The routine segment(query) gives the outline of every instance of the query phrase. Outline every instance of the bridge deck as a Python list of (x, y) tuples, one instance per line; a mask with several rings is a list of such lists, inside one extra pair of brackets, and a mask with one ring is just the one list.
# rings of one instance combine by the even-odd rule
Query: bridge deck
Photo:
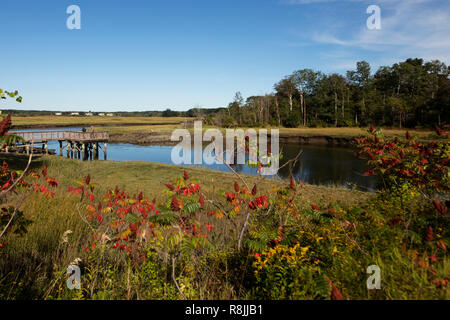
[(75, 141), (83, 143), (84, 142), (105, 142), (109, 141), (109, 132), (91, 132), (73, 131), (63, 130), (61, 131), (36, 131), (18, 132), (17, 134), (23, 137), (26, 142), (37, 141)]

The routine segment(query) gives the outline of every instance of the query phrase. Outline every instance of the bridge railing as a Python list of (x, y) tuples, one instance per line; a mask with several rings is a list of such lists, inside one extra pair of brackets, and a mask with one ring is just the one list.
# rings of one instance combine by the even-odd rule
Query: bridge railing
[(26, 132), (17, 132), (17, 134), (23, 137), (27, 141), (41, 141), (62, 140), (85, 141), (109, 141), (109, 132), (93, 132), (71, 131), (28, 131)]

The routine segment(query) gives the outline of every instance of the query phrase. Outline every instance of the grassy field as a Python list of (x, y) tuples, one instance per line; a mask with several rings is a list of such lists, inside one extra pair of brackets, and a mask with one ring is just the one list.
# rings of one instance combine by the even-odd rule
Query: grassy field
[[(351, 138), (361, 136), (366, 134), (366, 128), (278, 128), (280, 131), (280, 136), (302, 136), (306, 137), (325, 136), (330, 137)], [(139, 133), (152, 130), (156, 132), (167, 133), (177, 128), (182, 128), (178, 123), (173, 125), (152, 125), (151, 127), (145, 126), (112, 127), (108, 127), (102, 128), (113, 133), (127, 134), (134, 133)], [(405, 137), (406, 131), (410, 131), (410, 134), (419, 136), (421, 138), (425, 138), (435, 133), (434, 131), (426, 130), (419, 130), (388, 128), (382, 130), (385, 135), (392, 136)], [(203, 126), (203, 130), (207, 130), (211, 126)], [(267, 129), (271, 129), (269, 126)], [(276, 129), (274, 126), (272, 129)]]
[[(305, 185), (290, 187), (288, 181), (268, 179), (243, 175), (249, 186), (257, 185), (254, 202), (262, 195), (270, 197), (270, 206), (253, 211), (242, 201), (243, 209), (232, 215), (234, 205), (227, 194), (243, 191), (243, 185), (234, 174), (204, 169), (143, 162), (81, 161), (53, 156), (45, 156), (32, 160), (31, 170), (39, 174), (45, 164), (49, 176), (59, 181), (52, 198), (31, 190), (20, 207), (26, 218), (33, 220), (24, 236), (9, 234), (0, 240), (4, 244), (0, 251), (0, 299), (181, 299), (185, 296), (190, 299), (334, 299), (325, 279), (331, 279), (346, 299), (449, 299), (450, 289), (444, 285), (450, 271), (450, 261), (443, 251), (430, 246), (429, 240), (423, 245), (402, 240), (406, 233), (402, 228), (392, 227), (391, 222), (400, 216), (406, 219), (409, 215), (435, 216), (434, 209), (411, 193), (405, 206), (394, 197), (388, 200), (383, 192), (373, 194), (336, 187)], [(181, 246), (174, 244), (172, 235), (177, 233), (181, 226), (155, 225), (156, 234), (145, 240), (133, 240), (130, 251), (112, 248), (125, 237), (112, 224), (129, 218), (120, 209), (137, 202), (133, 196), (142, 191), (146, 202), (155, 197), (157, 202), (173, 212), (175, 194), (168, 190), (167, 183), (180, 186), (180, 181), (199, 184), (208, 204), (195, 215), (199, 228), (211, 229), (205, 233), (211, 246), (193, 248), (187, 235)], [(82, 290), (68, 290), (64, 275), (68, 267), (77, 258), (81, 258)], [(77, 186), (76, 180), (83, 180), (89, 173), (95, 186), (95, 202), (67, 190), (69, 186)], [(383, 270), (382, 290), (367, 291), (367, 266), (374, 264)], [(246, 212), (251, 216), (246, 237), (248, 246), (242, 251), (237, 249), (239, 231), (245, 223)], [(0, 161), (6, 161), (13, 169), (24, 169), (27, 159), (1, 155)], [(89, 214), (94, 206), (107, 219), (111, 218), (108, 210), (114, 210), (113, 219), (106, 225)], [(180, 192), (184, 205), (179, 219), (191, 214), (189, 196)], [(446, 225), (438, 221), (434, 227), (436, 239), (447, 235)], [(425, 231), (414, 218), (410, 233), (422, 238)], [(15, 205), (18, 195), (12, 193), (2, 202), (2, 206)], [(111, 198), (104, 194), (117, 186), (120, 191)], [(281, 233), (287, 244), (272, 244)], [(98, 243), (107, 232), (115, 240)], [(217, 207), (226, 209), (225, 216), (214, 213)], [(199, 194), (192, 194), (194, 201), (200, 206)], [(122, 198), (121, 191), (125, 189), (130, 198)], [(264, 247), (256, 250), (258, 241), (263, 241)], [(175, 276), (182, 289), (176, 290)], [(141, 224), (138, 229), (146, 230), (148, 225)], [(182, 179), (184, 169), (190, 175)], [(296, 241), (291, 243), (290, 237), (295, 235)], [(99, 229), (91, 233), (92, 225)], [(120, 204), (115, 210), (112, 202)], [(143, 257), (141, 249), (147, 250)]]
[[(367, 134), (366, 133), (366, 128), (280, 128), (280, 135), (287, 136), (303, 136), (307, 137), (314, 136), (325, 136), (336, 137), (351, 138)], [(381, 131), (387, 136), (392, 136), (405, 137), (406, 131), (409, 131), (411, 135), (416, 135), (421, 138), (425, 138), (429, 136), (435, 132), (428, 130), (397, 129), (399, 128), (386, 128)]]
[[(63, 190), (70, 185), (74, 185), (75, 181), (84, 178), (87, 174), (91, 174), (93, 180), (103, 181), (99, 188), (104, 191), (116, 187), (125, 188), (131, 193), (143, 191), (151, 197), (160, 194), (161, 190), (165, 188), (164, 184), (181, 176), (184, 170), (189, 171), (192, 178), (199, 181), (204, 187), (206, 192), (213, 194), (226, 186), (232, 186), (237, 177), (233, 173), (221, 172), (204, 168), (186, 167), (148, 162), (134, 161), (119, 162), (111, 161), (98, 161), (82, 162), (77, 160), (54, 156), (43, 156), (32, 161), (32, 168), (37, 170), (46, 165), (50, 174), (59, 181)], [(339, 202), (347, 204), (366, 199), (371, 194), (349, 190), (343, 187), (334, 187), (310, 185), (305, 185), (302, 194), (302, 198), (308, 201), (330, 203)], [(287, 181), (263, 178), (251, 175), (242, 175), (252, 184), (256, 182), (261, 190), (269, 190), (275, 186), (286, 185)], [(21, 169), (25, 166), (27, 158), (23, 157), (11, 164), (11, 159), (0, 154), (0, 161), (5, 160), (17, 169)]]
[[(48, 169), (48, 174), (59, 182), (54, 198), (47, 198), (37, 193), (31, 193), (21, 207), (27, 218), (33, 221), (27, 234), (22, 237), (7, 236), (8, 246), (3, 250), (0, 261), (0, 298), (7, 299), (52, 298), (58, 291), (54, 284), (61, 282), (60, 272), (76, 258), (85, 256), (84, 248), (89, 237), (90, 231), (75, 209), (80, 197), (67, 192), (69, 186), (76, 186), (75, 181), (84, 179), (90, 173), (92, 182), (97, 183), (96, 192), (102, 194), (118, 185), (121, 190), (125, 188), (131, 195), (143, 191), (146, 197), (160, 196), (166, 188), (164, 183), (171, 183), (182, 175), (184, 168), (168, 165), (143, 162), (123, 162), (101, 161), (87, 162), (57, 157), (46, 156), (32, 160), (31, 171), (40, 172), (45, 164)], [(305, 207), (309, 207), (310, 202), (325, 204), (338, 202), (345, 206), (366, 200), (371, 194), (338, 188), (306, 185), (301, 188), (300, 196)], [(186, 168), (193, 182), (198, 182), (207, 196), (217, 198), (221, 194), (221, 190), (229, 190), (238, 179), (232, 174), (197, 168)], [(254, 176), (245, 176), (249, 183), (257, 183), (260, 192), (270, 191), (273, 187), (288, 184), (284, 181), (261, 180)], [(0, 161), (7, 161), (12, 168), (21, 169), (25, 167), (27, 159), (0, 156)], [(72, 231), (69, 244), (61, 243), (62, 236), (68, 230)], [(224, 296), (215, 298), (229, 298), (229, 292), (223, 290)], [(119, 259), (115, 263), (127, 263)], [(110, 298), (122, 299), (121, 295)], [(12, 205), (15, 197), (10, 198)], [(205, 294), (204, 298), (210, 298)]]
[[(192, 119), (181, 117), (105, 117), (93, 116), (89, 117), (53, 116), (37, 116), (35, 117), (15, 117), (12, 119), (15, 126), (61, 126), (65, 125), (70, 126), (78, 125), (88, 126), (94, 124), (101, 125), (103, 130), (109, 131), (112, 134), (132, 134), (150, 132), (162, 134), (168, 134), (177, 128), (181, 128), (180, 123)], [(328, 137), (351, 138), (366, 134), (365, 128), (280, 128), (280, 136), (292, 136), (315, 137), (325, 136)], [(417, 135), (421, 138), (427, 138), (435, 133), (430, 130), (419, 130), (391, 128), (384, 128), (383, 133), (388, 136), (393, 136), (404, 137), (407, 130), (413, 135)], [(202, 126), (205, 130), (210, 127)]]
[(90, 116), (40, 116), (26, 117), (14, 116), (12, 120), (14, 125), (19, 126), (24, 126), (45, 125), (49, 126), (56, 125), (60, 126), (65, 125), (71, 126), (78, 125), (84, 125), (99, 124), (104, 125), (108, 124), (116, 126), (116, 125), (139, 124), (146, 125), (161, 124), (178, 124), (186, 119), (182, 117), (122, 117), (116, 116), (112, 117)]

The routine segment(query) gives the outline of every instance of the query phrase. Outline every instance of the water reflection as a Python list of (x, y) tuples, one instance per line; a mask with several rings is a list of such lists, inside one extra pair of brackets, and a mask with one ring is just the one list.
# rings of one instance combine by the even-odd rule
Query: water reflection
[[(283, 156), (280, 162), (280, 169), (277, 175), (271, 178), (289, 178), (290, 171), (288, 166), (283, 167), (283, 164), (290, 159), (295, 158), (299, 151), (304, 151), (293, 169), (294, 176), (298, 179), (310, 184), (344, 186), (350, 188), (351, 184), (356, 185), (360, 190), (369, 191), (375, 191), (379, 185), (379, 181), (374, 177), (363, 176), (363, 172), (367, 171), (367, 166), (364, 161), (355, 157), (355, 151), (349, 148), (292, 144), (280, 144)], [(119, 161), (148, 161), (168, 164), (172, 164), (171, 157), (171, 153), (173, 146), (161, 146), (155, 145), (147, 146), (128, 144), (108, 144), (108, 160)], [(234, 170), (241, 173), (250, 174), (257, 174), (257, 169), (246, 165), (239, 164), (233, 166)], [(223, 164), (212, 164), (192, 165), (192, 166), (207, 167), (214, 170), (227, 172), (230, 170)], [(60, 149), (57, 141), (51, 141), (48, 146), (51, 149)], [(81, 130), (81, 128), (71, 128), (68, 130)], [(46, 129), (40, 129), (32, 131), (41, 131)]]
[[(301, 145), (295, 144), (281, 144), (280, 147), (283, 152), (283, 157), (280, 162), (281, 168), (276, 176), (271, 178), (289, 178), (290, 173), (289, 166), (282, 166), (290, 159), (295, 158), (299, 151), (303, 149), (303, 152), (293, 169), (295, 177), (310, 184), (329, 185), (345, 186), (350, 188), (352, 183), (357, 185), (359, 190), (372, 191), (377, 189), (378, 182), (376, 178), (372, 177), (363, 176), (363, 172), (367, 171), (367, 165), (363, 160), (356, 158), (354, 149), (345, 148), (322, 146)], [(171, 154), (172, 146), (140, 146), (129, 144), (110, 144), (108, 151), (108, 160), (125, 161), (135, 160), (138, 161), (147, 161), (171, 164)], [(257, 174), (257, 169), (243, 164), (235, 164), (232, 168), (240, 173), (251, 174)], [(201, 165), (190, 165), (197, 167), (207, 167), (211, 169), (226, 172), (230, 170), (223, 164), (215, 164), (209, 165), (203, 164)], [(193, 164), (193, 153), (191, 156)]]

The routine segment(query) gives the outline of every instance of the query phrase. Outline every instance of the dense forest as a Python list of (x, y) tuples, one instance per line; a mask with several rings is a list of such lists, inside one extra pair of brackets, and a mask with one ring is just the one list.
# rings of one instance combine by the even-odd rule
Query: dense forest
[[(274, 92), (259, 96), (251, 96), (244, 100), (240, 92), (236, 93), (233, 101), (225, 108), (192, 108), (186, 111), (176, 111), (169, 109), (162, 111), (129, 111), (113, 112), (117, 116), (125, 116), (199, 117), (205, 119), (208, 124), (227, 127), (234, 126), (258, 126), (269, 125), (289, 127), (307, 126), (312, 127), (324, 127), (365, 126), (371, 124), (382, 126), (417, 128), (433, 127), (437, 124), (441, 126), (449, 123), (450, 97), (450, 67), (438, 60), (426, 62), (422, 59), (411, 59), (388, 66), (382, 66), (373, 74), (370, 64), (365, 61), (357, 62), (355, 70), (346, 71), (345, 76), (337, 73), (327, 74), (309, 69), (296, 70), (273, 85)], [(26, 116), (55, 114), (54, 112), (46, 111), (4, 110), (5, 113)], [(62, 115), (69, 115), (71, 112), (63, 112)]]
[(356, 70), (347, 71), (345, 76), (335, 73), (327, 74), (309, 69), (298, 70), (282, 79), (274, 85), (274, 92), (263, 96), (251, 96), (244, 100), (240, 92), (236, 93), (234, 101), (230, 103), (227, 110), (219, 112), (215, 118), (216, 124), (226, 126), (241, 125), (246, 126), (273, 125), (289, 127), (306, 126), (316, 127), (325, 126), (362, 126), (370, 124), (389, 126), (419, 128), (447, 124), (449, 119), (450, 93), (449, 67), (437, 60), (427, 62), (417, 58), (387, 66), (382, 66), (374, 74), (368, 62), (364, 61), (356, 63)]

